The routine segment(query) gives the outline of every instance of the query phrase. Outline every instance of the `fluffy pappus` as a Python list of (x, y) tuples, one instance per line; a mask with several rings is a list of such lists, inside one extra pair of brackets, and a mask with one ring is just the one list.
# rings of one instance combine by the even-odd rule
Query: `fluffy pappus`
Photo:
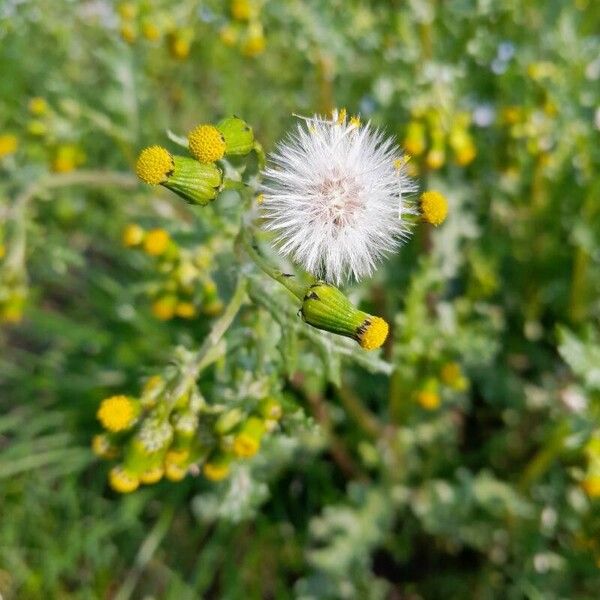
[(319, 278), (338, 285), (349, 278), (359, 279), (372, 274), (378, 262), (387, 254), (396, 250), (411, 232), (406, 216), (415, 212), (405, 196), (416, 189), (405, 172), (406, 159), (394, 141), (368, 123), (362, 125), (357, 117), (347, 119), (346, 111), (333, 111), (331, 119), (320, 117), (302, 118), (295, 132), (282, 142), (270, 156), (262, 189), (264, 195), (263, 210), (266, 229), (275, 233), (275, 243), (282, 254), (301, 265), (305, 270)]

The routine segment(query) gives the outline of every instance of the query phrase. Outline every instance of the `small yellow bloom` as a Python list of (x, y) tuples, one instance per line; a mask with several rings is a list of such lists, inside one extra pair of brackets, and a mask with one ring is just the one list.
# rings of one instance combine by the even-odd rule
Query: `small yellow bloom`
[(143, 241), (144, 235), (144, 229), (138, 224), (133, 223), (127, 225), (124, 229), (122, 233), (122, 242), (124, 246), (129, 247), (133, 247), (139, 245)]
[(121, 37), (126, 43), (130, 44), (134, 43), (137, 36), (136, 30), (133, 24), (126, 22), (121, 25), (120, 29), (120, 33)]
[(161, 228), (157, 228), (148, 231), (144, 238), (143, 247), (146, 253), (152, 256), (159, 256), (165, 253), (168, 248), (170, 241), (170, 236), (168, 232)]
[(175, 482), (180, 481), (184, 479), (187, 473), (187, 467), (186, 467), (172, 463), (165, 464), (165, 475), (168, 480)]
[(456, 151), (455, 154), (456, 161), (459, 166), (466, 166), (472, 162), (475, 159), (477, 152), (474, 144), (472, 143), (467, 144)]
[(439, 149), (431, 149), (428, 153), (425, 160), (427, 166), (431, 169), (436, 170), (440, 168), (444, 165), (445, 161), (445, 154), (443, 150)]
[(234, 46), (237, 41), (238, 37), (238, 33), (236, 29), (229, 25), (225, 25), (219, 32), (219, 36), (223, 44), (229, 47)]
[(359, 116), (355, 115), (350, 118), (350, 125), (358, 128), (360, 126), (361, 122), (361, 120)]
[(172, 319), (175, 315), (175, 308), (178, 300), (173, 296), (164, 296), (152, 303), (151, 310), (154, 316), (160, 320), (166, 321)]
[(421, 407), (427, 410), (434, 410), (440, 407), (441, 401), (439, 394), (433, 391), (427, 390), (420, 390), (417, 395), (417, 400)]
[(372, 350), (381, 347), (387, 338), (389, 331), (389, 326), (387, 322), (380, 317), (374, 316), (368, 318), (359, 329), (357, 333), (359, 345), (366, 350)]
[(178, 30), (169, 34), (167, 39), (168, 49), (172, 57), (179, 60), (185, 60), (189, 55), (191, 50), (192, 38), (191, 30)]
[(134, 2), (122, 2), (118, 5), (117, 12), (121, 18), (127, 20), (131, 20), (135, 18), (137, 14), (137, 8)]
[(145, 20), (142, 25), (142, 34), (145, 39), (152, 42), (159, 41), (161, 34), (160, 28), (153, 22), (149, 20)]
[(72, 144), (64, 144), (57, 147), (51, 162), (51, 170), (56, 173), (67, 173), (74, 170), (82, 160), (82, 154), (79, 148)]
[(224, 479), (228, 476), (230, 472), (230, 468), (229, 464), (222, 462), (208, 462), (203, 465), (203, 473), (206, 478), (212, 481), (220, 481)]
[(233, 19), (241, 21), (246, 21), (250, 19), (253, 13), (253, 8), (250, 0), (232, 0), (230, 7), (231, 15)]
[(422, 213), (425, 220), (432, 225), (437, 226), (444, 222), (447, 216), (448, 210), (448, 203), (444, 195), (437, 191), (426, 191), (421, 196), (420, 201)]
[(137, 476), (127, 471), (121, 466), (116, 466), (109, 472), (109, 484), (114, 490), (120, 493), (130, 493), (136, 490), (139, 486), (139, 480)]
[(588, 475), (581, 483), (582, 487), (589, 497), (594, 498), (600, 498), (600, 475)]
[(139, 179), (151, 185), (157, 185), (165, 182), (174, 168), (173, 156), (164, 148), (156, 145), (143, 149), (139, 156), (136, 165), (136, 172)]
[(45, 99), (41, 97), (34, 97), (29, 100), (28, 109), (30, 113), (36, 116), (40, 116), (44, 115), (47, 111), (48, 107), (47, 103)]
[(2, 134), (0, 137), (0, 159), (6, 156), (11, 155), (15, 153), (18, 147), (19, 142), (18, 138), (14, 135), (10, 134)]
[(339, 125), (343, 125), (346, 121), (347, 116), (347, 112), (346, 108), (341, 108), (337, 114), (337, 122)]
[(200, 162), (205, 164), (213, 162), (220, 159), (224, 156), (226, 148), (226, 143), (224, 137), (214, 125), (202, 124), (194, 128), (188, 135), (189, 150), (194, 157)]
[(193, 303), (189, 302), (178, 302), (175, 308), (175, 314), (179, 317), (187, 319), (191, 319), (195, 317), (197, 313), (196, 314), (196, 309)]
[(133, 400), (124, 395), (117, 395), (104, 399), (101, 403), (96, 416), (106, 430), (113, 432), (117, 432), (125, 430), (132, 426), (136, 419), (138, 412), (137, 407)]
[(258, 33), (255, 33), (247, 37), (242, 46), (242, 52), (245, 56), (250, 57), (255, 57), (263, 53), (266, 47), (266, 39), (263, 33), (262, 32)]
[(441, 367), (440, 377), (443, 383), (452, 388), (459, 391), (464, 391), (468, 385), (467, 379), (465, 377), (459, 364), (455, 362), (448, 362)]
[(260, 441), (253, 436), (243, 432), (235, 436), (233, 443), (233, 451), (235, 455), (241, 458), (249, 458), (255, 455), (260, 448)]
[(404, 148), (407, 153), (413, 156), (417, 156), (423, 153), (426, 147), (425, 130), (423, 123), (416, 121), (412, 121), (408, 124), (406, 136), (403, 143)]
[(180, 449), (178, 450), (169, 450), (165, 457), (165, 464), (169, 464), (182, 465), (188, 460), (189, 456), (189, 449)]
[(147, 470), (141, 474), (139, 478), (141, 483), (148, 485), (154, 484), (161, 480), (164, 474), (164, 470), (162, 466), (157, 466)]

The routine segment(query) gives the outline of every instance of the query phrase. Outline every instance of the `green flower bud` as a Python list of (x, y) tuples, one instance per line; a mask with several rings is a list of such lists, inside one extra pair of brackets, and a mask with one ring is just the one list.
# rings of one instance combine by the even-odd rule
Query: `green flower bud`
[(268, 397), (261, 400), (258, 406), (258, 411), (261, 416), (268, 420), (279, 420), (283, 413), (282, 405), (279, 401), (272, 397)]
[(252, 151), (254, 144), (254, 137), (252, 128), (243, 120), (238, 117), (234, 116), (221, 120), (216, 127), (223, 137), (226, 145), (225, 155), (245, 155)]
[(218, 167), (212, 163), (203, 164), (191, 158), (171, 154), (165, 149), (159, 146), (153, 146), (143, 150), (140, 154), (136, 166), (136, 171), (139, 178), (150, 185), (162, 185), (180, 196), (191, 204), (206, 205), (218, 195), (222, 182), (222, 174)]
[(257, 417), (249, 417), (238, 429), (234, 438), (232, 448), (233, 452), (237, 457), (244, 458), (248, 458), (254, 456), (260, 448), (260, 442), (265, 431), (265, 424), (263, 420)]
[(242, 421), (244, 414), (239, 408), (233, 408), (221, 414), (217, 420), (214, 427), (215, 432), (220, 435), (224, 435), (230, 432)]
[(354, 307), (342, 292), (333, 286), (323, 282), (317, 282), (308, 289), (305, 295), (301, 310), (304, 321), (316, 328), (354, 339), (358, 342), (361, 347), (367, 350), (379, 348), (386, 340), (389, 329), (387, 322), (382, 318), (370, 315)]

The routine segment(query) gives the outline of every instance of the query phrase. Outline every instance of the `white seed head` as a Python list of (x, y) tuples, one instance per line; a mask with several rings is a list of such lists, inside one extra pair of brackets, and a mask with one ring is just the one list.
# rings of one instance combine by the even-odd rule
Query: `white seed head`
[(269, 158), (269, 164), (265, 171), (263, 211), (267, 229), (275, 232), (275, 243), (281, 252), (317, 277), (338, 285), (349, 277), (357, 279), (372, 274), (376, 264), (384, 255), (397, 249), (410, 232), (409, 223), (402, 217), (413, 211), (405, 196), (416, 188), (405, 173), (406, 161), (396, 144), (368, 123), (362, 126), (357, 118), (346, 120), (346, 112), (334, 111), (331, 120), (317, 116), (302, 119), (296, 131), (280, 144)]

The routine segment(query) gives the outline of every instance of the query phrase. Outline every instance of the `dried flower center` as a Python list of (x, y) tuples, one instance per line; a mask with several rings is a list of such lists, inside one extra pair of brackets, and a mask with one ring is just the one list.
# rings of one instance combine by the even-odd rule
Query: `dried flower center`
[(361, 195), (362, 188), (355, 177), (340, 172), (336, 170), (327, 175), (315, 185), (315, 192), (319, 200), (317, 208), (320, 218), (324, 218), (337, 227), (342, 228), (354, 223), (363, 206)]

